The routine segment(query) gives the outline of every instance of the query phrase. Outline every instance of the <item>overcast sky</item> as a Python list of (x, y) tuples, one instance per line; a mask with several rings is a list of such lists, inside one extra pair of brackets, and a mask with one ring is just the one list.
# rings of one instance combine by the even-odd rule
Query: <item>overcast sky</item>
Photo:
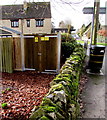
[[(92, 15), (89, 15), (83, 14), (82, 9), (85, 7), (93, 7), (94, 5), (94, 0), (26, 0), (27, 2), (31, 1), (29, 2), (39, 2), (50, 1), (51, 3), (52, 19), (52, 20), (57, 28), (59, 24), (59, 22), (63, 20), (64, 21), (68, 19), (70, 19), (68, 20), (72, 22), (71, 23), (74, 27), (75, 28), (77, 29), (81, 27), (83, 25), (81, 24), (86, 24), (86, 25), (90, 22), (92, 21)], [(0, 5), (16, 4), (22, 4), (24, 0), (0, 0)], [(100, 20), (101, 24), (103, 24), (104, 26), (105, 22), (105, 15), (100, 15)], [(107, 0), (100, 0), (100, 5), (101, 7), (105, 7), (105, 2), (107, 2)], [(68, 2), (70, 2), (73, 4), (68, 4)], [(61, 2), (61, 1), (65, 1), (66, 2)], [(79, 4), (76, 4), (77, 3)]]

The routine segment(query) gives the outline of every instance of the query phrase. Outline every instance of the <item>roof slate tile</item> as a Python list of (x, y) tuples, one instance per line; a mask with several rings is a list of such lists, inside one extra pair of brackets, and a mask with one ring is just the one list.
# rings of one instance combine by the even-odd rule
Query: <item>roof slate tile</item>
[(29, 19), (34, 18), (34, 19), (38, 18), (36, 19), (40, 18), (38, 19), (43, 18), (51, 18), (51, 13), (50, 2), (34, 2), (30, 3), (29, 1), (27, 10), (24, 10), (24, 9), (23, 5), (6, 5), (2, 6), (2, 19), (12, 19), (10, 20), (15, 19)]

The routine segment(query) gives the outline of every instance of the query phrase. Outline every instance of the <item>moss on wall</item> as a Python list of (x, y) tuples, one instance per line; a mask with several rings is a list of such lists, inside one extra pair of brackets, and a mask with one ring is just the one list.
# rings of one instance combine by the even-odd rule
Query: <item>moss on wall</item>
[(41, 104), (38, 108), (37, 106), (34, 111), (30, 117), (31, 120), (35, 119), (36, 120), (76, 120), (79, 114), (79, 110), (78, 95), (79, 91), (78, 87), (79, 85), (79, 81), (83, 64), (83, 63), (85, 56), (84, 50), (81, 45), (77, 45), (72, 55), (67, 59), (65, 63), (62, 67), (59, 74), (56, 77), (51, 83), (51, 87), (48, 93), (43, 99)]

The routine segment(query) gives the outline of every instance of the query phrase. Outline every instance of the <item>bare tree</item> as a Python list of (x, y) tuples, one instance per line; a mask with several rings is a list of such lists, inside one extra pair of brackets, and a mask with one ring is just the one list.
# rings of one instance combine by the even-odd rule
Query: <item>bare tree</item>
[(64, 21), (60, 21), (62, 22), (59, 22), (59, 27), (62, 28), (66, 28), (65, 22)]
[(72, 33), (71, 32), (71, 29), (72, 25), (71, 24), (71, 20), (70, 19), (66, 19), (65, 22), (65, 24), (68, 29), (68, 34)]
[(71, 32), (71, 28), (73, 28), (73, 26), (71, 24), (71, 20), (69, 19), (67, 19), (64, 21), (59, 22), (59, 27), (62, 28), (67, 28), (68, 30), (69, 35)]
[(66, 42), (69, 41), (69, 34), (71, 34), (71, 29), (73, 29), (73, 26), (71, 24), (71, 20), (69, 18), (64, 21), (59, 22), (59, 27), (62, 28), (67, 28), (68, 30), (67, 34), (66, 35)]

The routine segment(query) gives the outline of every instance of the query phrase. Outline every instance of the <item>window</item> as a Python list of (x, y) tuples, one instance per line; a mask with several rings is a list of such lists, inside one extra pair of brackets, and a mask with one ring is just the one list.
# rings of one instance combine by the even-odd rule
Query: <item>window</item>
[(27, 20), (27, 27), (30, 27), (30, 20)]
[(36, 19), (36, 27), (43, 27), (44, 23), (44, 20), (42, 19)]
[(11, 23), (11, 27), (19, 27), (19, 20), (12, 20)]

